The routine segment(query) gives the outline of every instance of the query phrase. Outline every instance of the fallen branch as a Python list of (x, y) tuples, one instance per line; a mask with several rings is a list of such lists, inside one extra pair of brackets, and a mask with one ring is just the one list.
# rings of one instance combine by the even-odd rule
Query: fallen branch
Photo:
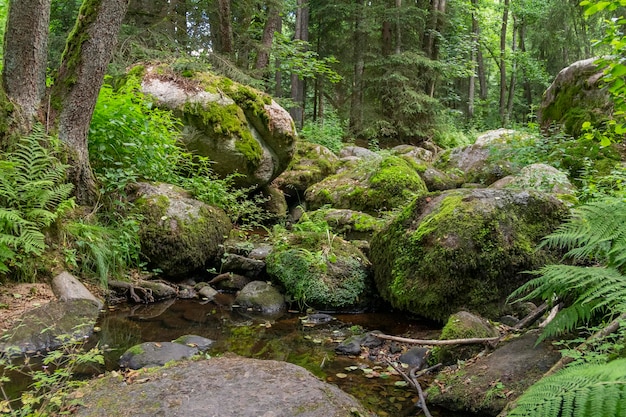
[(422, 389), (417, 379), (416, 372), (418, 371), (418, 367), (413, 367), (410, 371), (409, 375), (406, 375), (403, 371), (387, 358), (385, 358), (386, 362), (397, 372), (402, 376), (405, 381), (413, 386), (417, 390), (420, 402), (421, 409), (423, 410), (426, 417), (432, 417), (427, 407), (424, 394)]
[(526, 327), (530, 325), (540, 317), (548, 309), (548, 304), (545, 302), (538, 307), (517, 323), (512, 329), (519, 330)]
[(544, 328), (555, 318), (559, 311), (561, 307), (561, 304), (556, 304), (551, 310), (547, 318), (538, 325), (538, 327), (543, 328)]
[(405, 343), (436, 346), (449, 345), (478, 344), (494, 344), (500, 341), (501, 337), (481, 338), (454, 339), (444, 340), (415, 339), (387, 335), (379, 333), (371, 333), (375, 336), (382, 339), (395, 341)]

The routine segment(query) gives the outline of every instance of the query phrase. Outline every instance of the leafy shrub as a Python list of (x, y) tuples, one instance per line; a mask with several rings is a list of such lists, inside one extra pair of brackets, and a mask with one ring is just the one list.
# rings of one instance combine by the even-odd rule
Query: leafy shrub
[[(73, 395), (75, 389), (86, 383), (73, 378), (79, 366), (83, 369), (87, 365), (104, 365), (104, 358), (100, 349), (96, 348), (84, 350), (84, 341), (78, 341), (68, 337), (64, 342), (62, 348), (47, 353), (41, 362), (41, 366), (37, 365), (38, 361), (25, 360), (22, 365), (14, 364), (6, 358), (0, 356), (0, 414), (14, 416), (41, 416), (64, 415), (70, 414), (73, 408), (80, 403), (80, 399)], [(11, 375), (16, 373), (26, 375), (32, 379), (32, 384), (23, 392), (19, 398), (10, 398), (5, 387), (11, 387)]]
[(34, 279), (37, 260), (47, 248), (44, 232), (61, 214), (74, 206), (74, 201), (70, 196), (72, 185), (64, 182), (67, 166), (61, 163), (54, 155), (54, 151), (43, 146), (44, 142), (54, 150), (55, 144), (53, 139), (45, 135), (41, 126), (36, 126), (30, 135), (22, 138), (4, 154), (0, 155), (0, 273), (14, 272), (19, 278)]
[(343, 146), (342, 140), (345, 134), (346, 128), (345, 122), (341, 121), (337, 115), (333, 113), (329, 113), (323, 118), (316, 121), (305, 121), (304, 125), (300, 132), (302, 136), (306, 141), (324, 146), (336, 154), (338, 154)]

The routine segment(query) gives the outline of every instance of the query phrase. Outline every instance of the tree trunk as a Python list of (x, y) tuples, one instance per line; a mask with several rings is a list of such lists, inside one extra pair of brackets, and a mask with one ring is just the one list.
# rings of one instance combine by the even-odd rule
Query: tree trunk
[(220, 37), (220, 45), (219, 52), (225, 54), (232, 54), (234, 50), (233, 47), (234, 42), (233, 37), (232, 21), (231, 4), (231, 0), (218, 0), (219, 31)]
[(52, 119), (57, 123), (59, 137), (68, 149), (68, 156), (71, 167), (69, 177), (75, 185), (75, 194), (79, 204), (92, 205), (97, 201), (98, 192), (89, 161), (87, 137), (90, 122), (101, 85), (109, 62), (116, 44), (118, 33), (128, 6), (128, 0), (85, 0), (82, 5), (73, 31), (68, 40), (60, 68), (51, 92), (51, 101), (59, 106), (52, 109)]
[(515, 56), (516, 47), (517, 39), (518, 23), (515, 14), (513, 14), (513, 34), (511, 48), (512, 60), (512, 64), (510, 80), (507, 103), (507, 109), (505, 123), (506, 125), (511, 120), (512, 116), (515, 92), (517, 80), (517, 60)]
[(47, 63), (47, 50), (51, 0), (10, 0), (4, 47), (4, 67), (2, 77), (3, 87), (10, 100), (17, 105), (17, 110), (22, 113), (17, 118), (24, 122), (24, 133), (29, 131), (40, 107), (43, 98), (45, 94), (45, 79)]
[[(276, 58), (275, 64), (276, 70), (274, 78), (275, 78), (275, 88), (274, 95), (277, 97), (283, 97), (282, 78), (282, 73), (280, 70), (280, 61)], [(282, 17), (279, 16), (277, 24), (277, 32), (280, 33), (282, 32)]]
[(402, 45), (401, 16), (402, 0), (395, 0), (396, 14), (396, 37), (395, 54), (399, 55), (402, 49)]
[(479, 48), (479, 29), (477, 15), (477, 0), (472, 0), (472, 20), (471, 39), (472, 43), (470, 51), (470, 61), (472, 65), (472, 72), (468, 81), (468, 100), (467, 119), (473, 119), (475, 111), (474, 107), (476, 76), (474, 71), (477, 67), (477, 52)]
[[(438, 60), (439, 48), (438, 35), (443, 31), (445, 11), (446, 11), (446, 0), (434, 0), (431, 21), (432, 28), (429, 32), (428, 51), (429, 55), (427, 56), (432, 60)], [(438, 74), (434, 74), (430, 83), (429, 93), (430, 97), (434, 97), (434, 95)]]
[[(291, 98), (296, 105), (290, 109), (290, 113), (297, 128), (301, 128), (304, 120), (304, 109), (305, 87), (304, 80), (300, 79), (297, 74), (292, 74), (291, 79)], [(309, 17), (308, 2), (305, 0), (298, 0), (298, 6), (296, 15), (295, 38), (297, 40), (308, 41), (308, 29)]]
[(255, 67), (258, 70), (264, 70), (269, 66), (270, 53), (274, 37), (274, 33), (277, 31), (279, 24), (281, 11), (279, 2), (269, 5), (267, 20), (264, 29), (260, 48), (258, 52)]
[[(533, 104), (532, 99), (532, 89), (530, 81), (528, 78), (527, 70), (525, 66), (522, 67), (523, 76), (524, 80), (523, 81), (524, 95), (526, 103), (527, 109), (527, 114), (530, 113)], [(522, 54), (525, 54), (526, 50), (525, 42), (526, 30), (526, 24), (523, 19), (519, 26), (519, 49)]]
[(500, 82), (499, 109), (500, 119), (503, 125), (505, 124), (506, 114), (506, 97), (507, 87), (506, 64), (506, 40), (508, 21), (509, 6), (510, 0), (504, 0), (504, 5), (500, 36), (500, 52), (499, 56)]
[(363, 115), (363, 85), (364, 63), (364, 53), (366, 38), (366, 33), (363, 26), (365, 0), (355, 0), (355, 6), (353, 52), (354, 68), (351, 100), (349, 126), (350, 131), (353, 135), (357, 135), (362, 131)]

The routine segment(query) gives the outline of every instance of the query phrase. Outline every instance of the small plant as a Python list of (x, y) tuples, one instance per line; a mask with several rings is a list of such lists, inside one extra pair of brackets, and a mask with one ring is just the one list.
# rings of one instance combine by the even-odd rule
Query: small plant
[(306, 141), (324, 146), (336, 154), (343, 148), (343, 140), (346, 130), (345, 122), (341, 121), (337, 115), (331, 113), (316, 121), (306, 121), (300, 133)]
[(47, 247), (44, 232), (53, 223), (65, 212), (74, 207), (74, 201), (70, 196), (72, 185), (65, 182), (65, 172), (68, 167), (60, 162), (54, 154), (56, 143), (52, 138), (45, 135), (41, 126), (35, 126), (31, 135), (22, 138), (10, 149), (0, 156), (0, 273), (14, 273), (17, 277), (32, 280), (36, 273), (36, 260), (43, 254)]
[[(83, 341), (79, 341), (67, 336), (61, 349), (48, 352), (40, 363), (33, 359), (27, 358), (18, 366), (5, 357), (0, 357), (0, 409), (0, 414), (14, 416), (41, 416), (70, 414), (72, 410), (81, 400), (72, 393), (85, 382), (74, 379), (78, 367), (104, 365), (104, 358), (100, 349), (96, 348), (85, 350)], [(22, 392), (19, 398), (11, 398), (5, 388), (9, 387), (11, 383), (11, 375), (17, 374), (25, 375), (31, 379), (32, 383), (26, 391)]]

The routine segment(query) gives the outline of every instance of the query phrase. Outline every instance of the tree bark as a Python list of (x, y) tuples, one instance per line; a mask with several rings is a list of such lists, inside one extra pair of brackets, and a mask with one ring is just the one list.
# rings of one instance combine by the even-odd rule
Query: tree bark
[(468, 100), (467, 119), (473, 119), (475, 111), (474, 109), (475, 93), (476, 75), (474, 71), (477, 67), (477, 52), (479, 48), (479, 30), (477, 14), (477, 0), (472, 0), (472, 10), (471, 14), (472, 18), (472, 24), (471, 35), (472, 45), (470, 51), (470, 61), (472, 64), (472, 72), (469, 78), (468, 87)]
[(218, 0), (218, 6), (219, 28), (220, 37), (219, 52), (225, 54), (232, 54), (234, 50), (233, 47), (234, 42), (233, 37), (232, 21), (231, 4), (231, 0)]
[(506, 123), (506, 103), (507, 105), (506, 97), (507, 87), (506, 64), (506, 39), (508, 23), (509, 5), (511, 0), (504, 0), (504, 5), (500, 36), (500, 52), (499, 56), (500, 68), (500, 84), (499, 107), (500, 120), (504, 126)]
[[(301, 128), (304, 120), (304, 114), (305, 82), (301, 79), (296, 74), (292, 74), (291, 79), (291, 98), (296, 105), (290, 109), (290, 113), (297, 128)], [(295, 39), (297, 40), (308, 41), (308, 29), (309, 17), (308, 2), (305, 0), (298, 0), (298, 6), (296, 16)]]
[(356, 0), (355, 3), (353, 51), (354, 68), (350, 109), (349, 130), (354, 135), (358, 134), (362, 131), (363, 113), (363, 90), (364, 60), (365, 38), (366, 34), (363, 25), (364, 8), (365, 0)]
[(508, 92), (507, 107), (506, 115), (505, 120), (506, 125), (511, 119), (513, 110), (514, 98), (517, 80), (517, 60), (515, 56), (516, 49), (517, 37), (518, 23), (515, 15), (513, 15), (513, 34), (511, 48), (512, 59), (510, 80)]
[(69, 177), (74, 184), (76, 197), (79, 204), (92, 205), (96, 203), (98, 196), (96, 182), (90, 167), (87, 138), (89, 126), (99, 91), (109, 62), (112, 56), (117, 40), (118, 33), (128, 6), (128, 0), (85, 0), (82, 5), (72, 34), (68, 39), (60, 67), (51, 92), (51, 100), (55, 105), (52, 110), (52, 120), (57, 123), (59, 137), (68, 149), (68, 157), (71, 167)]
[(18, 117), (23, 123), (24, 133), (29, 131), (40, 107), (46, 88), (45, 81), (47, 62), (47, 50), (51, 0), (11, 0), (9, 4), (9, 10), (6, 30), (4, 50), (4, 67), (2, 77), (2, 81), (5, 92), (11, 101), (17, 105), (16, 110), (21, 113)]
[(280, 20), (280, 2), (269, 4), (267, 20), (264, 29), (260, 48), (258, 52), (255, 67), (258, 70), (264, 70), (269, 66), (270, 52), (274, 37), (274, 35), (278, 28)]

